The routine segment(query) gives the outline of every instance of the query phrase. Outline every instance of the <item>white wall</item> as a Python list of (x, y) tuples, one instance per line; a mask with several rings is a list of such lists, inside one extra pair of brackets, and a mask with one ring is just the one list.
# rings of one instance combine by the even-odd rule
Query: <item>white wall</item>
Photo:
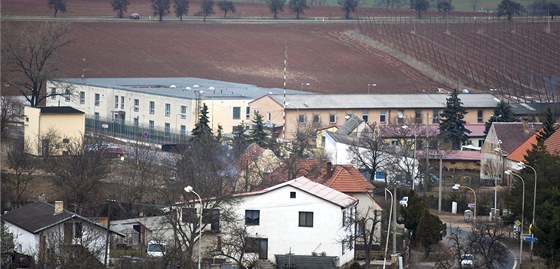
[(28, 255), (33, 256), (37, 259), (39, 236), (26, 231), (18, 227), (6, 222), (5, 225), (8, 231), (13, 234), (14, 241), (15, 251)]
[[(299, 255), (310, 255), (314, 252), (319, 253), (325, 252), (327, 256), (338, 256), (337, 264), (342, 265), (353, 259), (354, 251), (346, 248), (344, 256), (342, 251), (341, 241), (354, 231), (348, 231), (342, 227), (342, 209), (338, 206), (315, 196), (290, 186), (286, 186), (264, 194), (244, 197), (237, 207), (237, 214), (244, 218), (246, 210), (260, 210), (260, 222), (258, 226), (248, 226), (248, 231), (252, 234), (258, 234), (259, 237), (268, 238), (268, 259), (275, 263), (274, 254), (285, 254), (289, 252)], [(313, 227), (299, 227), (299, 211), (313, 212)], [(290, 192), (296, 192), (296, 199), (290, 198)]]

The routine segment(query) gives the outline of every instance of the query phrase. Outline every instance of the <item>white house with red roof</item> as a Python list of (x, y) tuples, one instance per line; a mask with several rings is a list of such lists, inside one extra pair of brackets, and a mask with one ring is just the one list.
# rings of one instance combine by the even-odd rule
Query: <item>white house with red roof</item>
[[(352, 239), (354, 235), (354, 225), (348, 219), (356, 215), (358, 199), (304, 177), (300, 177), (259, 191), (238, 194), (234, 210), (251, 236), (250, 240), (254, 241), (258, 247), (248, 251), (261, 260), (266, 260), (279, 265), (288, 262), (296, 268), (339, 268), (354, 260), (354, 243)], [(231, 233), (224, 232), (221, 237), (231, 236)]]

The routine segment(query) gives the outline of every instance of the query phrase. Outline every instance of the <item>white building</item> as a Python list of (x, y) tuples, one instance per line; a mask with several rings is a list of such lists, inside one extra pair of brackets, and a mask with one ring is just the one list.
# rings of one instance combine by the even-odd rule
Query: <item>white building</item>
[[(345, 194), (310, 180), (304, 177), (300, 177), (260, 191), (245, 193), (238, 196), (239, 200), (234, 211), (244, 220), (248, 233), (254, 235), (260, 246), (259, 260), (268, 260), (276, 264), (288, 253), (294, 257), (323, 257), (316, 259), (331, 259), (334, 267), (340, 267), (352, 261), (354, 257), (354, 251), (353, 242), (348, 241), (354, 235), (354, 227), (350, 219), (356, 214), (358, 199)], [(306, 268), (297, 265), (297, 259), (293, 258), (293, 262), (297, 268)]]
[[(210, 126), (215, 132), (220, 124), (225, 133), (229, 133), (240, 124), (250, 122), (254, 116), (249, 107), (249, 102), (259, 97), (269, 94), (282, 94), (285, 90), (277, 88), (263, 88), (253, 85), (184, 77), (180, 78), (63, 78), (47, 81), (47, 91), (50, 96), (46, 102), (46, 106), (71, 106), (85, 112), (87, 118), (100, 119), (109, 119), (132, 126), (145, 126), (149, 129), (158, 130), (168, 133), (188, 135), (197, 121), (199, 112), (203, 104), (207, 104)], [(290, 94), (302, 94), (302, 91), (286, 90)]]
[[(81, 257), (85, 260), (90, 257), (96, 258), (99, 264), (104, 264), (106, 254), (109, 258), (109, 248), (106, 248), (106, 240), (107, 228), (96, 223), (86, 218), (69, 211), (63, 209), (61, 205), (54, 206), (47, 203), (38, 201), (12, 211), (2, 216), (2, 219), (5, 223), (7, 230), (12, 233), (14, 240), (15, 251), (34, 257), (37, 262), (45, 261), (49, 253), (59, 253), (63, 248), (75, 250), (79, 247), (86, 249), (91, 255)], [(122, 237), (125, 235), (111, 230), (110, 232)], [(91, 264), (91, 268), (94, 268), (94, 264)]]

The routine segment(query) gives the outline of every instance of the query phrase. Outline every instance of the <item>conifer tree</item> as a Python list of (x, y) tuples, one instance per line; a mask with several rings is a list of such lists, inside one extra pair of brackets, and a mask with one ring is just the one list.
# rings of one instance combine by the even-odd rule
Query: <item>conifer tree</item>
[(267, 135), (264, 129), (263, 117), (258, 111), (256, 111), (254, 117), (252, 121), (255, 125), (255, 127), (252, 131), (250, 135), (250, 139), (251, 141), (256, 143), (260, 146), (262, 147), (266, 147), (267, 145)]
[(517, 122), (518, 120), (514, 115), (510, 105), (504, 101), (500, 101), (495, 108), (493, 114), (490, 118), (485, 124), (485, 129), (484, 133), (486, 136), (493, 122)]
[(193, 140), (209, 140), (213, 138), (213, 133), (211, 128), (209, 127), (208, 108), (206, 104), (203, 104), (203, 107), (200, 113), (198, 122), (195, 124), (195, 128), (192, 131)]
[(447, 100), (447, 105), (443, 112), (442, 119), (440, 123), (440, 134), (442, 138), (446, 141), (450, 141), (452, 145), (452, 149), (460, 149), (462, 142), (466, 141), (470, 132), (465, 126), (466, 122), (463, 117), (468, 113), (464, 107), (462, 102), (458, 96), (457, 90), (455, 89), (452, 94)]
[(556, 120), (553, 112), (550, 106), (546, 110), (545, 114), (542, 119), (543, 126), (541, 130), (538, 132), (537, 136), (537, 140), (539, 144), (541, 144), (556, 131), (557, 127), (555, 126)]

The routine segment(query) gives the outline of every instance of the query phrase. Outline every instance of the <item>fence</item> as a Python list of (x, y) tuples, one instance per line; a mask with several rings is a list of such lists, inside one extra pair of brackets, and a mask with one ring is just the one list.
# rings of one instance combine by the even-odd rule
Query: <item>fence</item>
[(150, 128), (150, 126), (142, 125), (129, 125), (125, 124), (121, 121), (108, 118), (100, 119), (102, 118), (86, 118), (86, 129), (87, 131), (128, 141), (139, 141), (146, 143), (162, 145), (171, 144), (184, 144), (188, 142), (189, 137), (186, 133), (182, 134), (180, 130), (170, 128), (162, 130), (158, 128)]

